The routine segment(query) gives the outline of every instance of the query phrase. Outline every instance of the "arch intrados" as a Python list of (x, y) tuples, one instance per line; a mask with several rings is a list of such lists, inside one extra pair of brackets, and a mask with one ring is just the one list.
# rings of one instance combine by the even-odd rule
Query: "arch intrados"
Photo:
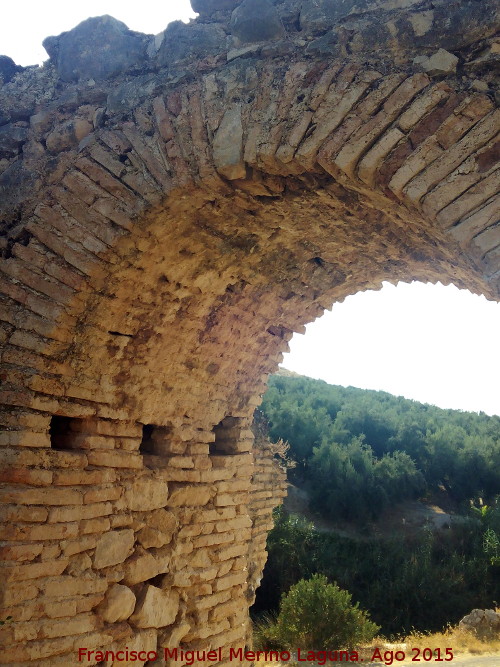
[[(267, 197), (249, 195), (250, 180), (215, 195), (204, 189), (188, 189), (141, 221), (141, 250), (131, 249), (127, 238), (113, 253), (119, 258), (101, 284), (100, 290), (79, 304), (77, 335), (73, 339), (72, 365), (98, 387), (104, 383), (116, 391), (116, 404), (133, 410), (138, 421), (170, 421), (181, 407), (164, 398), (175, 388), (175, 378), (189, 371), (192, 384), (202, 391), (184, 400), (183, 414), (195, 415), (198, 401), (209, 398), (211, 384), (228, 386), (227, 399), (236, 400), (233, 387), (237, 387), (239, 410), (242, 404), (242, 377), (253, 395), (263, 391), (262, 376), (274, 370), (292, 334), (336, 302), (360, 290), (380, 288), (382, 281), (447, 281), (477, 291), (482, 287), (477, 279), (471, 280), (467, 260), (458, 263), (452, 246), (423, 222), (417, 233), (409, 233), (400, 211), (379, 211), (368, 197), (342, 187), (325, 172), (280, 178), (280, 193)], [(159, 359), (165, 359), (161, 382), (151, 385), (152, 378), (157, 379)], [(213, 426), (224, 416), (222, 405), (212, 418)], [(259, 172), (259, 182), (265, 182), (267, 174)], [(148, 409), (139, 398), (147, 394)], [(169, 332), (176, 331), (174, 344)]]

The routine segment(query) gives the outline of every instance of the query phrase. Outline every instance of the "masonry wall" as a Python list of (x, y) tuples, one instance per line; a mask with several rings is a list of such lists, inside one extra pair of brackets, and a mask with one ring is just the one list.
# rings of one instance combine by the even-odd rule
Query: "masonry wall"
[(41, 68), (22, 68), (0, 58), (0, 323), (1, 361), (0, 417), (2, 601), (0, 665), (77, 665), (77, 648), (241, 647), (249, 642), (248, 611), (261, 575), (272, 508), (283, 494), (283, 475), (251, 428), (254, 411), (292, 336), (337, 301), (360, 290), (378, 289), (383, 281), (441, 281), (500, 299), (500, 257), (498, 141), (500, 126), (496, 83), (498, 4), (491, 0), (343, 2), (301, 0), (192, 0), (201, 16), (188, 27), (176, 22), (156, 38), (132, 32), (112, 17), (93, 18), (44, 44), (51, 59)]
[[(25, 450), (18, 462), (3, 472), (3, 529), (3, 618), (13, 618), (0, 628), (3, 645), (1, 664), (78, 665), (78, 649), (157, 651), (161, 657), (163, 648), (221, 649), (227, 657), (229, 648), (245, 645), (248, 640), (248, 606), (254, 598), (247, 585), (256, 587), (265, 561), (265, 538), (272, 524), (271, 513), (284, 494), (284, 475), (262, 437), (255, 446), (252, 431), (231, 428), (173, 438), (166, 428), (102, 419), (53, 419), (53, 449)], [(81, 656), (84, 664), (99, 664), (98, 655), (83, 651)], [(237, 437), (239, 452), (231, 451)], [(138, 664), (133, 660), (118, 664)]]

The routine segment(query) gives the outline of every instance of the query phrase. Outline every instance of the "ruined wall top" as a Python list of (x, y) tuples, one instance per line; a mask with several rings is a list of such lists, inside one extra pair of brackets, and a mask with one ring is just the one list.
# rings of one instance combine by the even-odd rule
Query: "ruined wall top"
[[(241, 95), (241, 82), (249, 78), (252, 63), (273, 59), (284, 64), (300, 60), (323, 67), (334, 61), (355, 63), (378, 71), (385, 76), (405, 70), (409, 73), (423, 71), (434, 79), (445, 79), (456, 90), (485, 93), (498, 103), (498, 77), (494, 76), (500, 56), (500, 45), (497, 36), (500, 10), (496, 0), (282, 0), (192, 0), (192, 7), (200, 16), (188, 24), (176, 20), (156, 36), (130, 31), (125, 24), (109, 16), (89, 18), (68, 32), (45, 38), (44, 45), (50, 58), (43, 66), (19, 67), (7, 56), (0, 56), (0, 218), (9, 226), (18, 213), (20, 204), (32, 198), (39, 184), (33, 173), (46, 173), (50, 165), (41, 166), (40, 158), (43, 151), (38, 143), (30, 144), (30, 138), (38, 139), (50, 133), (55, 114), (69, 117), (75, 110), (90, 107), (98, 109), (92, 118), (71, 125), (61, 145), (61, 135), (42, 143), (50, 156), (75, 147), (110, 117), (126, 119), (141, 103), (162, 91), (177, 88), (213, 71), (227, 71), (227, 79), (234, 79), (235, 98)], [(248, 80), (243, 87), (249, 91), (254, 84)]]
[[(498, 62), (498, 46), (490, 43), (498, 28), (499, 6), (494, 0), (439, 0), (432, 2), (424, 0), (191, 0), (192, 7), (200, 16), (188, 25), (180, 21), (171, 22), (165, 30), (155, 36), (130, 31), (125, 24), (109, 16), (89, 18), (70, 31), (45, 39), (44, 45), (50, 59), (44, 71), (52, 70), (60, 82), (72, 82), (84, 80), (102, 81), (125, 73), (139, 75), (167, 68), (176, 79), (195, 74), (197, 67), (205, 70), (239, 57), (285, 55), (300, 47), (305, 57), (346, 58), (374, 63), (384, 60), (399, 65), (416, 60), (414, 65), (427, 71), (438, 69), (426, 59), (440, 49), (461, 53), (441, 73), (451, 73), (457, 64), (461, 75), (466, 76), (489, 69)], [(33, 74), (33, 68), (17, 67), (9, 57), (1, 56), (0, 61), (0, 83), (8, 83), (23, 69)], [(2, 108), (7, 103), (3, 93)], [(45, 88), (46, 99), (51, 92)]]

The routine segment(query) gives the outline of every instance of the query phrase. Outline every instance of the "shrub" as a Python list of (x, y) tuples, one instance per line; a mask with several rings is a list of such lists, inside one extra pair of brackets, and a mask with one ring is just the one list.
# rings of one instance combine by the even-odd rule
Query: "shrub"
[(334, 650), (351, 649), (361, 643), (370, 641), (379, 629), (377, 625), (369, 620), (367, 613), (358, 608), (358, 603), (352, 604), (350, 592), (341, 589), (335, 584), (330, 584), (324, 575), (316, 574), (309, 580), (302, 580), (290, 588), (289, 592), (282, 597), (275, 635), (284, 648), (295, 649), (299, 647), (308, 650)]

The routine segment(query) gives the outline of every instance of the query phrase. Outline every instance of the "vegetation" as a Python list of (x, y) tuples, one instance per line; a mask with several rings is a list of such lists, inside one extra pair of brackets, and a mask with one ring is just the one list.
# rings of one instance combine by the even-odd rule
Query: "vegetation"
[(438, 489), (444, 489), (455, 503), (467, 506), (472, 502), (494, 505), (496, 495), (500, 493), (500, 417), (442, 409), (380, 392), (338, 387), (304, 377), (286, 377), (277, 375), (271, 378), (261, 409), (268, 420), (271, 440), (282, 439), (290, 444), (289, 456), (297, 463), (292, 479), (309, 488), (313, 507), (325, 517), (362, 523), (376, 518), (388, 507), (403, 500), (421, 497)]
[(279, 648), (288, 649), (292, 647), (305, 647), (309, 649), (324, 650), (352, 649), (361, 643), (370, 641), (379, 629), (377, 625), (370, 621), (367, 614), (351, 601), (351, 595), (334, 584), (330, 584), (325, 576), (316, 574), (309, 580), (303, 579), (290, 588), (289, 592), (283, 595), (280, 605), (280, 611), (274, 629), (274, 639)]
[[(455, 656), (466, 653), (474, 654), (489, 653), (491, 652), (500, 653), (500, 637), (494, 638), (482, 639), (474, 633), (455, 626), (450, 626), (441, 632), (435, 633), (413, 633), (405, 638), (406, 645), (410, 647), (420, 648), (422, 650), (430, 646), (441, 649), (442, 656), (445, 654), (446, 647), (453, 647), (453, 651)], [(499, 607), (495, 611), (500, 612)]]
[(254, 609), (255, 613), (277, 610), (281, 596), (300, 580), (320, 573), (350, 592), (355, 600), (366, 610), (387, 636), (405, 634), (414, 631), (439, 631), (449, 623), (455, 623), (474, 608), (491, 608), (494, 600), (500, 600), (500, 567), (492, 565), (483, 547), (483, 531), (480, 525), (472, 520), (454, 526), (448, 530), (437, 532), (427, 529), (417, 535), (397, 534), (390, 538), (373, 538), (367, 539), (347, 538), (334, 532), (319, 532), (303, 518), (287, 515), (282, 508), (276, 512), (276, 524), (268, 539), (268, 559)]
[[(290, 444), (289, 455), (296, 463), (289, 473), (294, 483), (308, 491), (313, 509), (331, 522), (357, 526), (356, 530), (345, 533), (320, 531), (302, 517), (290, 516), (282, 509), (276, 512), (276, 524), (268, 539), (269, 556), (254, 612), (277, 612), (281, 596), (300, 581), (320, 574), (350, 593), (388, 637), (411, 633), (438, 631), (476, 608), (491, 608), (500, 597), (500, 417), (440, 409), (384, 393), (337, 387), (306, 378), (273, 376), (262, 406), (269, 423), (271, 439), (284, 439)], [(387, 508), (402, 501), (439, 493), (445, 496), (464, 515), (444, 530), (427, 527), (419, 531), (400, 530), (387, 537), (374, 534), (369, 525)]]

